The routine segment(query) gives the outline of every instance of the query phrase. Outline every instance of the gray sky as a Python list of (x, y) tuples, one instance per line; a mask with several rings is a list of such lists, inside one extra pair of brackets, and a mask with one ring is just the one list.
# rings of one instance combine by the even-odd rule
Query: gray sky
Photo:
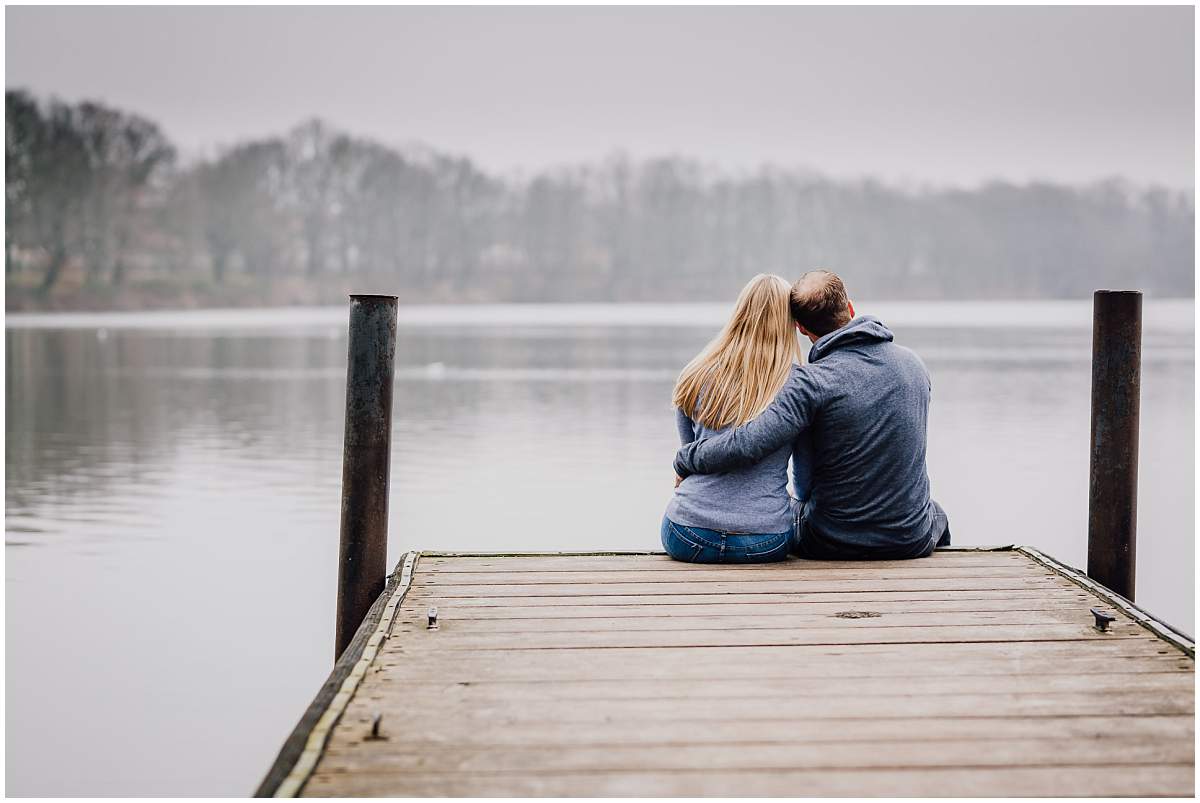
[(770, 162), (837, 175), (967, 184), (990, 178), (1084, 181), (1114, 175), (1190, 189), (1194, 182), (1194, 10), (1190, 7), (660, 8), (288, 8), (10, 7), (6, 9), (6, 85), (73, 100), (92, 97), (155, 118), (185, 150), (206, 149), (244, 137), (282, 132), (303, 118), (318, 115), (350, 131), (395, 144), (418, 142), (471, 157), (490, 169), (509, 170), (600, 158), (619, 148), (637, 156), (684, 154), (736, 169)]

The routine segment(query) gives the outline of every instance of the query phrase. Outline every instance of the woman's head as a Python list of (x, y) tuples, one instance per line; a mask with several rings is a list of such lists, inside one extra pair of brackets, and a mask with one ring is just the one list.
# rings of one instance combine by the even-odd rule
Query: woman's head
[(683, 369), (675, 387), (673, 403), (696, 421), (712, 429), (740, 425), (754, 418), (766, 408), (785, 382), (793, 365), (802, 358), (789, 307), (790, 284), (780, 276), (760, 274), (749, 281), (739, 294), (732, 316), (715, 339)]

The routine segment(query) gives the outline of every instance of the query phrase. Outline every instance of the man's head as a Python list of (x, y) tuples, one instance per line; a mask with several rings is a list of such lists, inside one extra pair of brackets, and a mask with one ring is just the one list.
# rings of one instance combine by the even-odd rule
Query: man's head
[(840, 277), (829, 271), (820, 269), (805, 273), (793, 285), (790, 292), (790, 312), (800, 331), (814, 342), (823, 336), (849, 323), (855, 316), (853, 305), (848, 299), (844, 285)]

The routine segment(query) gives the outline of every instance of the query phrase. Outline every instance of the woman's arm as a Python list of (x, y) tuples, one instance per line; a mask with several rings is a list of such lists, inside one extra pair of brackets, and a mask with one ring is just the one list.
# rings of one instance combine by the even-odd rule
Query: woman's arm
[[(678, 406), (676, 409), (676, 422), (678, 433), (680, 438), (681, 446), (693, 442), (696, 438), (694, 425), (692, 421)], [(683, 478), (676, 474), (674, 483), (676, 488), (679, 486)]]
[(677, 407), (676, 410), (676, 422), (678, 433), (680, 438), (681, 446), (693, 442), (696, 438), (694, 426), (692, 420), (684, 413), (682, 409)]
[(794, 367), (791, 376), (766, 410), (755, 419), (737, 428), (681, 446), (674, 461), (675, 474), (681, 478), (696, 473), (716, 473), (755, 463), (775, 450), (792, 443), (809, 425), (821, 403), (822, 393), (809, 365)]

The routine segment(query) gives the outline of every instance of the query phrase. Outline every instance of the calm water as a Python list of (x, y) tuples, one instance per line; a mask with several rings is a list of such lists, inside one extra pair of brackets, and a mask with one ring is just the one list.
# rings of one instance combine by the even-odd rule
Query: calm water
[[(7, 317), (6, 364), (7, 793), (11, 795), (246, 794), (254, 787), (331, 666), (345, 360), (344, 308), (305, 310)], [(408, 308), (402, 311), (394, 433), (390, 562), (409, 547), (499, 550), (655, 548), (660, 515), (672, 487), (671, 457), (676, 445), (668, 398), (675, 374), (724, 320), (726, 305)], [(863, 304), (860, 311), (878, 314), (928, 362), (934, 387), (929, 457), (934, 494), (949, 511), (957, 544), (1030, 543), (1076, 566), (1085, 563), (1090, 329), (1089, 303)], [(1139, 602), (1190, 632), (1194, 624), (1194, 306), (1189, 302), (1147, 302), (1141, 444)]]

